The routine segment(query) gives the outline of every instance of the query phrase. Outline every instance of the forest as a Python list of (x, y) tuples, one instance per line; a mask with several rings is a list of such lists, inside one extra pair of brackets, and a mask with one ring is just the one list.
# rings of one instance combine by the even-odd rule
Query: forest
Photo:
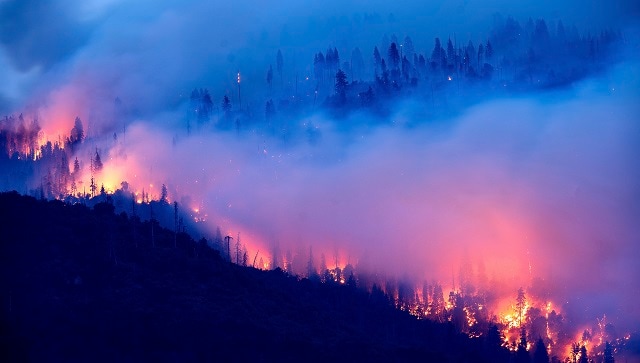
[(204, 360), (311, 361), (337, 360), (397, 361), (418, 360), (446, 362), (615, 362), (615, 357), (636, 356), (640, 351), (640, 337), (636, 333), (618, 338), (611, 323), (600, 331), (584, 331), (580, 341), (572, 342), (566, 357), (560, 345), (572, 340), (562, 328), (565, 323), (555, 311), (539, 311), (521, 288), (513, 298), (513, 315), (504, 320), (487, 314), (490, 290), (475, 292), (470, 284), (450, 295), (446, 303), (440, 285), (424, 287), (421, 297), (404, 281), (389, 280), (383, 285), (367, 285), (377, 277), (359, 273), (351, 266), (317, 271), (309, 261), (308, 276), (296, 275), (277, 267), (273, 270), (257, 269), (242, 258), (234, 263), (227, 239), (227, 251), (222, 251), (204, 238), (198, 241), (182, 231), (162, 228), (155, 219), (142, 221), (137, 215), (116, 214), (112, 199), (94, 201), (93, 209), (81, 203), (71, 204), (56, 200), (37, 199), (14, 192), (0, 193), (3, 262), (0, 284), (2, 330), (0, 340), (3, 361), (200, 361)]
[[(128, 168), (134, 158), (141, 116), (136, 101), (113, 94), (91, 116), (51, 122), (29, 107), (0, 119), (0, 218), (1, 251), (0, 298), (2, 302), (0, 342), (3, 361), (285, 361), (391, 361), (577, 363), (626, 361), (640, 356), (640, 333), (620, 330), (604, 315), (588, 326), (574, 324), (539, 279), (513, 290), (499, 285), (481, 265), (472, 267), (469, 261), (451, 267), (452, 282), (383, 272), (311, 245), (295, 249), (272, 238), (266, 250), (251, 246), (241, 227), (229, 233), (228, 220), (211, 218), (200, 195), (188, 195), (202, 184), (208, 159), (218, 155), (203, 155), (202, 177), (187, 185), (150, 178), (162, 165), (145, 161), (144, 170)], [(171, 115), (171, 124), (154, 126), (170, 128), (171, 142), (153, 145), (157, 149), (176, 150), (182, 143), (218, 135), (232, 135), (234, 142), (263, 140), (255, 159), (271, 157), (267, 143), (294, 155), (297, 146), (325, 147), (321, 141), (329, 133), (314, 119), (321, 116), (339, 136), (349, 140), (362, 130), (369, 132), (383, 126), (411, 129), (420, 124), (443, 124), (483, 102), (536, 95), (552, 98), (579, 92), (583, 81), (606, 73), (624, 58), (630, 44), (621, 30), (606, 29), (594, 34), (542, 18), (523, 21), (496, 15), (485, 39), (477, 42), (455, 35), (433, 37), (430, 48), (416, 49), (414, 38), (425, 44), (424, 34), (381, 34), (376, 46), (342, 47), (329, 43), (300, 62), (291, 46), (274, 50), (258, 79), (245, 79), (244, 69), (227, 69), (234, 77), (223, 88), (194, 82)], [(397, 116), (406, 104), (411, 116), (401, 122)], [(380, 22), (378, 15), (370, 15), (363, 22)]]
[[(605, 70), (624, 56), (625, 36), (619, 31), (603, 30), (598, 34), (581, 34), (575, 26), (565, 27), (561, 20), (550, 27), (544, 19), (529, 19), (522, 25), (515, 18), (496, 15), (487, 40), (478, 44), (435, 37), (433, 50), (422, 53), (415, 49), (411, 37), (383, 36), (382, 41), (371, 50), (356, 48), (342, 56), (336, 47), (319, 50), (307, 64), (308, 75), (297, 69), (285, 69), (285, 55), (279, 49), (272, 64), (265, 72), (264, 80), (252, 86), (267, 93), (265, 98), (242, 104), (241, 71), (237, 72), (236, 89), (229, 89), (218, 99), (206, 88), (194, 88), (183, 106), (182, 127), (187, 134), (204, 132), (213, 128), (221, 132), (231, 130), (247, 133), (262, 132), (278, 138), (284, 143), (295, 143), (300, 134), (310, 144), (322, 136), (312, 122), (293, 122), (317, 113), (328, 114), (340, 130), (363, 126), (345, 121), (351, 113), (364, 113), (365, 127), (373, 127), (390, 122), (389, 117), (399, 103), (416, 100), (423, 106), (413, 111), (429, 122), (437, 121), (446, 115), (459, 113), (478, 102), (536, 92), (570, 88), (576, 82)], [(5, 115), (0, 122), (0, 166), (5, 170), (0, 185), (4, 190), (17, 189), (31, 195), (42, 194), (49, 198), (84, 195), (96, 196), (105, 183), (100, 177), (103, 163), (100, 157), (126, 139), (127, 124), (132, 122), (134, 105), (127, 105), (116, 95), (109, 112), (108, 130), (93, 134), (86, 131), (88, 120), (67, 120), (63, 129), (43, 130), (37, 113), (25, 109), (23, 113)], [(124, 180), (108, 180), (107, 191), (114, 192)], [(94, 148), (81, 147), (88, 139)]]

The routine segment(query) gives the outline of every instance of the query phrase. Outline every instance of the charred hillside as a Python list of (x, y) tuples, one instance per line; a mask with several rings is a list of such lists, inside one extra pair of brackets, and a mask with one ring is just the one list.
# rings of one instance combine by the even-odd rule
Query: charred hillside
[(430, 361), (496, 361), (507, 357), (499, 342), (484, 337), (472, 339), (457, 333), (451, 325), (417, 319), (392, 307), (381, 291), (370, 293), (353, 287), (300, 279), (286, 274), (280, 270), (264, 271), (232, 264), (224, 260), (203, 241), (197, 242), (186, 234), (179, 234), (123, 214), (115, 215), (111, 204), (101, 203), (91, 209), (81, 204), (71, 205), (56, 201), (39, 200), (13, 193), (1, 193), (0, 251), (1, 347), (2, 361), (212, 361), (216, 360), (291, 361), (361, 360), (376, 361), (404, 361), (414, 358)]

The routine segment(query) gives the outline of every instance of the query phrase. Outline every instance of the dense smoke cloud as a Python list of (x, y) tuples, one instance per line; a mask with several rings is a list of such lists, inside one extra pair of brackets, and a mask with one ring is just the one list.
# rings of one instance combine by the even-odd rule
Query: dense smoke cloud
[[(235, 71), (242, 68), (248, 104), (265, 93), (264, 76), (279, 47), (285, 49), (287, 67), (307, 63), (314, 51), (336, 44), (349, 48), (357, 45), (367, 52), (385, 33), (414, 34), (421, 53), (430, 50), (434, 36), (446, 37), (458, 31), (461, 38), (484, 39), (492, 14), (497, 11), (516, 16), (550, 17), (583, 26), (629, 24), (639, 12), (635, 3), (531, 1), (513, 2), (446, 1), (423, 4), (377, 2), (261, 2), (139, 1), (133, 2), (113, 1), (77, 2), (78, 7), (62, 6), (59, 2), (0, 1), (0, 110), (6, 114), (25, 108), (38, 115), (43, 128), (67, 133), (76, 115), (86, 121), (90, 142), (82, 152), (89, 155), (98, 146), (107, 153), (104, 175), (140, 186), (167, 184), (173, 197), (188, 207), (207, 211), (211, 236), (218, 225), (227, 233), (242, 233), (244, 241), (265, 254), (276, 243), (282, 250), (305, 251), (310, 246), (329, 257), (336, 249), (343, 260), (390, 274), (407, 274), (419, 279), (449, 280), (464, 260), (485, 264), (490, 277), (517, 288), (539, 276), (561, 301), (572, 301), (568, 308), (585, 319), (606, 314), (636, 328), (640, 320), (633, 301), (639, 295), (638, 232), (640, 189), (636, 156), (640, 154), (638, 116), (638, 63), (630, 63), (566, 91), (481, 103), (449, 119), (433, 121), (420, 118), (421, 100), (405, 101), (378, 127), (353, 127), (347, 132), (321, 112), (289, 123), (307, 131), (284, 140), (260, 128), (226, 133), (204, 127), (186, 135), (183, 112), (193, 87), (210, 87), (218, 104), (222, 94), (234, 92)], [(313, 26), (330, 28), (331, 18), (369, 11), (372, 6), (383, 16), (383, 23), (355, 29), (350, 40), (334, 33), (313, 33)], [(113, 101), (119, 96), (129, 118), (125, 140), (110, 144), (110, 134), (125, 127), (116, 120)], [(369, 116), (353, 115), (339, 122), (364, 126)]]
[[(515, 288), (529, 285), (536, 277), (559, 300), (571, 302), (566, 308), (585, 319), (599, 316), (626, 317), (617, 324), (639, 323), (632, 297), (638, 295), (638, 221), (639, 174), (635, 159), (640, 151), (636, 81), (637, 65), (626, 64), (601, 79), (586, 81), (574, 90), (512, 100), (506, 99), (482, 103), (443, 123), (405, 119), (415, 104), (399, 108), (395, 124), (345, 133), (331, 127), (336, 124), (317, 115), (297, 122), (312, 124), (318, 136), (311, 143), (303, 134), (285, 145), (275, 137), (254, 133), (240, 134), (202, 131), (200, 135), (175, 139), (171, 132), (142, 122), (131, 128), (127, 147), (128, 161), (137, 163), (124, 177), (131, 178), (133, 169), (138, 177), (166, 183), (177, 194), (190, 194), (193, 208), (204, 209), (210, 217), (209, 233), (213, 234), (216, 224), (232, 235), (240, 231), (245, 242), (267, 254), (274, 244), (297, 253), (311, 246), (329, 260), (336, 249), (342, 261), (394, 275), (406, 274), (422, 279), (449, 281), (464, 261), (470, 261), (475, 269), (483, 262), (490, 278)], [(359, 123), (364, 116), (359, 115), (342, 122)]]

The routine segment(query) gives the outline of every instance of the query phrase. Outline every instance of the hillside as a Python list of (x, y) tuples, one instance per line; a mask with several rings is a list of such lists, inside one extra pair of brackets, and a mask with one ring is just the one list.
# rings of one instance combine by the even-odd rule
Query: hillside
[(2, 361), (121, 361), (276, 361), (404, 361), (416, 359), (431, 361), (494, 361), (505, 352), (494, 345), (492, 350), (481, 338), (471, 339), (455, 332), (451, 325), (416, 319), (392, 307), (381, 291), (370, 293), (346, 285), (324, 284), (290, 276), (279, 270), (267, 272), (226, 262), (202, 242), (198, 243), (185, 234), (178, 234), (175, 249), (173, 232), (154, 225), (152, 242), (151, 223), (113, 214), (113, 206), (103, 203), (90, 209), (82, 205), (67, 205), (58, 201), (43, 201), (13, 193), (0, 193), (1, 274), (0, 281)]

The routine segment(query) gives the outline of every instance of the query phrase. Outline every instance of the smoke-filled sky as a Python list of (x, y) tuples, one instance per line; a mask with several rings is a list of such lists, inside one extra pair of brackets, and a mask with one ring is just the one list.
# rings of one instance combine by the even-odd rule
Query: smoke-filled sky
[[(607, 314), (638, 328), (640, 321), (634, 301), (640, 296), (640, 174), (639, 71), (637, 58), (632, 58), (565, 90), (486, 100), (445, 119), (425, 119), (420, 99), (400, 102), (387, 119), (367, 127), (366, 115), (354, 114), (339, 122), (363, 125), (344, 130), (322, 112), (289, 123), (313, 131), (313, 141), (300, 134), (285, 143), (272, 134), (250, 130), (240, 134), (203, 129), (186, 136), (182, 119), (191, 89), (209, 87), (217, 104), (224, 94), (233, 93), (236, 70), (242, 70), (246, 103), (259, 102), (266, 92), (264, 77), (279, 48), (283, 50), (286, 68), (305, 74), (313, 53), (333, 45), (348, 50), (358, 45), (367, 56), (385, 34), (411, 35), (418, 51), (430, 53), (435, 36), (477, 41), (486, 39), (495, 12), (521, 19), (545, 17), (591, 31), (612, 27), (634, 34), (639, 5), (632, 1), (393, 1), (126, 1), (114, 0), (72, 1), (0, 0), (0, 110), (3, 115), (28, 110), (37, 113), (44, 130), (69, 130), (76, 115), (87, 122), (87, 134), (99, 142), (100, 134), (123, 128), (113, 121), (113, 99), (119, 96), (131, 116), (125, 142), (107, 150), (106, 169), (115, 178), (167, 184), (177, 200), (186, 196), (209, 215), (211, 231), (218, 226), (231, 233), (242, 232), (244, 240), (264, 250), (276, 242), (282, 249), (334, 251), (360, 265), (395, 274), (407, 274), (428, 279), (449, 279), (463, 259), (485, 263), (490, 276), (518, 286), (528, 284), (533, 276), (543, 278), (561, 301), (569, 301), (590, 318)], [(383, 23), (347, 27), (342, 21), (377, 12)]]
[[(318, 50), (331, 46), (350, 48), (360, 46), (367, 53), (385, 34), (412, 35), (418, 52), (432, 49), (434, 37), (456, 37), (465, 42), (485, 40), (494, 14), (511, 15), (522, 21), (544, 17), (549, 21), (563, 20), (567, 25), (576, 25), (582, 30), (596, 33), (608, 27), (625, 28), (640, 16), (638, 2), (593, 0), (587, 1), (494, 0), (422, 1), (235, 1), (140, 1), (130, 2), (118, 0), (59, 1), (49, 0), (0, 0), (0, 109), (7, 113), (29, 101), (45, 101), (52, 97), (51, 92), (72, 83), (71, 99), (88, 95), (101, 102), (113, 99), (114, 93), (124, 100), (132, 100), (142, 112), (154, 113), (176, 105), (194, 86), (211, 88), (216, 95), (228, 90), (238, 69), (246, 72), (248, 85), (262, 84), (268, 63), (274, 63), (277, 48), (285, 49), (285, 65), (304, 71), (300, 64)], [(344, 26), (343, 19), (362, 20), (364, 14), (378, 13), (383, 21), (379, 24)]]

